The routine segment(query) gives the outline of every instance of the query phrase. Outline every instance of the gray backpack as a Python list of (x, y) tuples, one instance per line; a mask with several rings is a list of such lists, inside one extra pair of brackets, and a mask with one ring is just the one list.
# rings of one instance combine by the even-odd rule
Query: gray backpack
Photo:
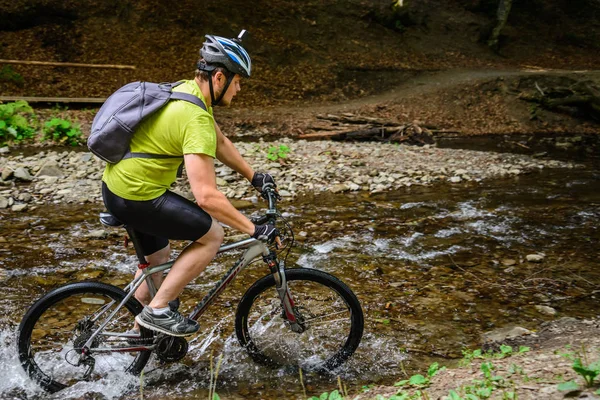
[(168, 155), (164, 154), (134, 153), (130, 152), (130, 142), (136, 128), (142, 120), (167, 104), (169, 100), (183, 100), (195, 104), (206, 111), (206, 105), (197, 97), (190, 94), (171, 91), (182, 82), (170, 83), (154, 83), (137, 81), (127, 84), (116, 91), (106, 100), (94, 118), (90, 135), (87, 141), (87, 145), (90, 151), (100, 158), (109, 163), (116, 163), (123, 159), (130, 158), (181, 158), (181, 156)]

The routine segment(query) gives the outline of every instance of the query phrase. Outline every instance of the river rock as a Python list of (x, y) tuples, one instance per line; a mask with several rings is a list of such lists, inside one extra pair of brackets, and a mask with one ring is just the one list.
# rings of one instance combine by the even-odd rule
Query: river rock
[(516, 260), (510, 259), (504, 259), (500, 262), (502, 262), (502, 265), (510, 267), (516, 264)]
[(8, 207), (9, 206), (8, 201), (8, 199), (4, 197), (0, 196), (0, 209), (4, 209)]
[(36, 176), (41, 177), (61, 177), (65, 175), (63, 171), (58, 165), (55, 161), (48, 161), (40, 168), (36, 175)]
[(218, 177), (217, 176), (216, 181), (217, 186), (227, 186), (228, 184), (228, 183), (225, 179)]
[(9, 148), (7, 147), (9, 146), (3, 146), (5, 147), (0, 147), (0, 154), (6, 154), (10, 152)]
[(488, 332), (487, 332), (482, 335), (483, 341), (488, 343), (493, 342), (501, 343), (507, 339), (509, 339), (521, 336), (532, 334), (533, 332), (525, 328), (516, 326), (510, 326), (501, 328)]
[(0, 177), (2, 180), (6, 180), (8, 179), (12, 176), (14, 172), (13, 169), (6, 167), (7, 168), (3, 168), (1, 174), (0, 173)]
[(462, 178), (459, 176), (454, 176), (450, 178), (449, 181), (453, 183), (458, 183), (462, 181)]
[(32, 197), (33, 196), (29, 193), (25, 192), (24, 193), (20, 193), (17, 198), (18, 200), (26, 203), (30, 201), (31, 201)]
[(93, 239), (101, 239), (107, 237), (108, 233), (104, 230), (100, 229), (101, 230), (94, 230), (85, 235), (85, 237)]
[(11, 208), (11, 209), (13, 212), (17, 212), (24, 211), (26, 208), (27, 210), (27, 204), (14, 204)]
[(542, 305), (535, 305), (535, 309), (539, 312), (545, 315), (553, 316), (556, 315), (557, 311), (553, 308), (548, 306)]
[(250, 237), (246, 234), (236, 234), (238, 235), (234, 235), (228, 236), (224, 238), (224, 242), (228, 243), (232, 243), (247, 239)]
[(329, 190), (333, 193), (339, 193), (344, 192), (349, 190), (349, 188), (347, 185), (343, 184), (339, 184), (335, 185)]
[(31, 181), (34, 179), (33, 178), (27, 169), (23, 167), (18, 167), (14, 172), (14, 177), (21, 180), (26, 181)]
[(544, 254), (530, 254), (526, 256), (526, 260), (529, 262), (536, 263), (540, 263), (544, 260), (545, 256)]

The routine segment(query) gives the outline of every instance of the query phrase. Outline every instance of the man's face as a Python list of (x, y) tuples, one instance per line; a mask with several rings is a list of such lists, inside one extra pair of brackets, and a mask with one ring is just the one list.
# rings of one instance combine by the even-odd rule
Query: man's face
[[(231, 103), (233, 98), (241, 89), (240, 83), (241, 77), (236, 74), (231, 82), (219, 104), (223, 106), (229, 106)], [(220, 77), (218, 77), (220, 91), (222, 91), (227, 81), (227, 79), (224, 74), (220, 74)]]

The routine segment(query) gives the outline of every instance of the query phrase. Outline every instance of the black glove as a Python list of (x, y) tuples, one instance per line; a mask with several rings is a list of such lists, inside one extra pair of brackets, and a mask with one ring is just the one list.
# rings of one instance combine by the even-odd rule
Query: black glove
[(257, 190), (262, 193), (264, 188), (266, 184), (271, 184), (275, 187), (277, 186), (273, 178), (270, 174), (266, 173), (259, 173), (255, 172), (252, 179), (251, 183), (253, 187)]
[(275, 239), (280, 233), (278, 229), (274, 226), (270, 224), (263, 225), (255, 225), (255, 231), (251, 238), (269, 242), (267, 243), (272, 243)]

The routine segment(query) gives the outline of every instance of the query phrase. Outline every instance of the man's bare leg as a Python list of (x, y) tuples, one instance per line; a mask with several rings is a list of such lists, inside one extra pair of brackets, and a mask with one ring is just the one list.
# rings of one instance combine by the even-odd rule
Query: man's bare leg
[(148, 305), (154, 309), (164, 308), (168, 306), (168, 302), (177, 298), (183, 290), (186, 285), (201, 274), (206, 267), (215, 256), (223, 240), (224, 234), (223, 228), (215, 221), (213, 220), (211, 227), (205, 235), (185, 248), (178, 257), (173, 266), (162, 283), (156, 295)]
[[(150, 267), (156, 266), (168, 262), (171, 251), (170, 245), (167, 245), (166, 247), (152, 254), (145, 257), (146, 261)], [(134, 296), (143, 305), (147, 305), (151, 300), (150, 293), (146, 282), (145, 280), (137, 290)], [(156, 288), (159, 288), (163, 279), (163, 272), (159, 273), (152, 274), (152, 279)], [(143, 272), (139, 268), (134, 276), (137, 277)], [(139, 326), (136, 320), (134, 325), (134, 329), (139, 331)]]
[[(165, 246), (167, 247), (157, 251), (151, 255), (145, 256), (145, 258), (150, 268), (168, 262), (171, 251), (170, 245)], [(150, 293), (146, 282), (145, 280), (137, 290), (134, 297), (144, 305), (147, 305), (151, 300)], [(163, 279), (163, 273), (152, 274), (152, 279), (156, 288), (159, 288)], [(143, 272), (139, 268), (134, 276), (137, 277)]]

